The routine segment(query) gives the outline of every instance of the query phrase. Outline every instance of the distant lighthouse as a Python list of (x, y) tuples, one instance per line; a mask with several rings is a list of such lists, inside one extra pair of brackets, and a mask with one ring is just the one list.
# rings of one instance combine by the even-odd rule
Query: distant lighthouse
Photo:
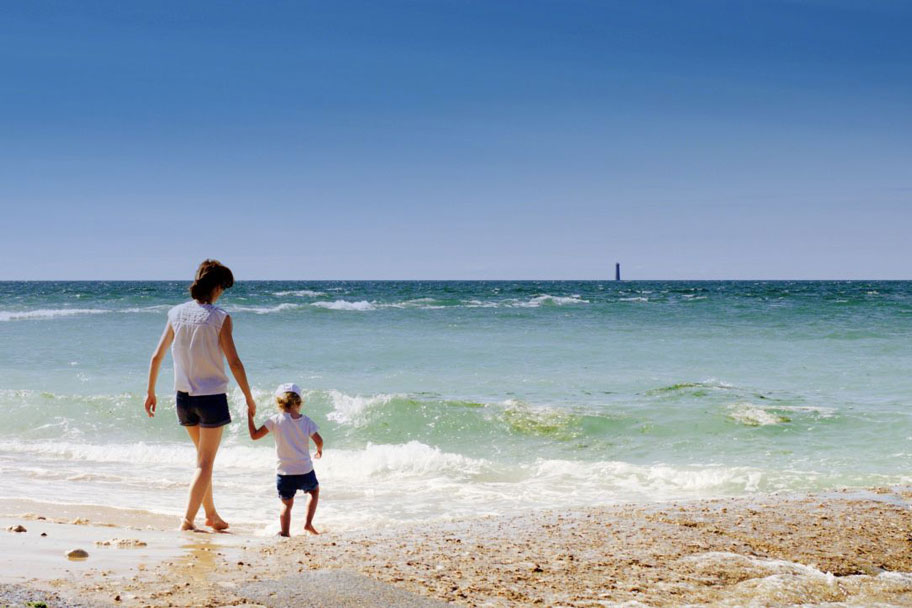
[(616, 263), (615, 271), (615, 278), (616, 282), (621, 280), (620, 267), (620, 263)]

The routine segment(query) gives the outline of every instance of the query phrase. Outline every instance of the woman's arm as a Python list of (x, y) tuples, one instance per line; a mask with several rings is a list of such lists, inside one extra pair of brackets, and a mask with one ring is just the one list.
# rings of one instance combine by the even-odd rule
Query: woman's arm
[(315, 455), (314, 453), (314, 458), (320, 459), (322, 455), (323, 443), (323, 439), (319, 433), (317, 431), (311, 435), (312, 440), (313, 439), (317, 449)]
[(258, 428), (256, 426), (253, 418), (253, 414), (248, 411), (248, 428), (250, 436), (252, 440), (257, 440), (263, 437), (269, 433), (269, 429), (265, 425)]
[(150, 361), (148, 377), (147, 394), (145, 402), (145, 408), (149, 417), (154, 417), (155, 410), (157, 405), (157, 399), (155, 393), (157, 378), (161, 364), (167, 351), (174, 339), (174, 331), (169, 321), (164, 331)]
[(237, 382), (245, 397), (248, 408), (249, 417), (255, 415), (256, 411), (256, 404), (250, 390), (244, 366), (240, 359), (235, 346), (232, 335), (233, 324), (230, 315), (225, 318), (219, 335), (220, 345), (225, 355), (231, 370)]

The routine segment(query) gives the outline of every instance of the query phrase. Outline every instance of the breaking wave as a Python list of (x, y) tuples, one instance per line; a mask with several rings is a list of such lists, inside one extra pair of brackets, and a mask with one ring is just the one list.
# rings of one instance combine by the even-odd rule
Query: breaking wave
[(249, 312), (257, 314), (268, 314), (286, 311), (300, 308), (300, 305), (291, 303), (284, 303), (274, 306), (234, 306), (226, 307), (225, 310), (229, 312)]
[(66, 308), (64, 309), (37, 309), (22, 311), (0, 311), (0, 321), (30, 320), (39, 319), (50, 319), (83, 315), (106, 314), (114, 311), (107, 309), (84, 309)]
[(336, 301), (326, 302), (324, 301), (311, 303), (311, 306), (328, 310), (343, 311), (359, 311), (361, 312), (374, 310), (376, 309), (376, 305), (365, 300), (358, 301), (334, 300)]
[(327, 292), (304, 289), (302, 290), (293, 290), (273, 292), (273, 295), (280, 297), (294, 296), (295, 297), (319, 297), (327, 295)]

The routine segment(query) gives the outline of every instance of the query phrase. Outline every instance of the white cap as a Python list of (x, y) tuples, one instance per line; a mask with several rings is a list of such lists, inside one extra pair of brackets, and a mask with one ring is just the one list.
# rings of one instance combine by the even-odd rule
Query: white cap
[(281, 397), (288, 393), (294, 393), (300, 397), (302, 396), (301, 390), (296, 383), (283, 383), (278, 386), (275, 392), (275, 397)]

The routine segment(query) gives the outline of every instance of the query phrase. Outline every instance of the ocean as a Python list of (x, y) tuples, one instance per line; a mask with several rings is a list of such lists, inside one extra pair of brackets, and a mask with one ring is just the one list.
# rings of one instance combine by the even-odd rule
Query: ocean
[[(258, 420), (275, 411), (271, 392), (280, 382), (297, 382), (305, 391), (304, 411), (318, 423), (327, 446), (316, 467), (322, 490), (316, 525), (347, 529), (541, 509), (910, 483), (912, 468), (912, 282), (850, 282), (376, 281), (242, 281), (218, 301), (234, 318), (235, 340), (258, 401)], [(165, 324), (167, 308), (187, 300), (187, 281), (138, 282), (0, 282), (0, 498), (136, 509), (180, 517), (193, 462), (193, 447), (176, 420), (170, 355), (158, 383), (159, 414), (147, 419), (143, 407), (148, 361)], [(234, 420), (225, 433), (214, 474), (215, 501), (224, 519), (269, 534), (277, 525), (272, 438), (252, 442), (247, 435), (244, 399), (233, 383), (229, 397)]]

